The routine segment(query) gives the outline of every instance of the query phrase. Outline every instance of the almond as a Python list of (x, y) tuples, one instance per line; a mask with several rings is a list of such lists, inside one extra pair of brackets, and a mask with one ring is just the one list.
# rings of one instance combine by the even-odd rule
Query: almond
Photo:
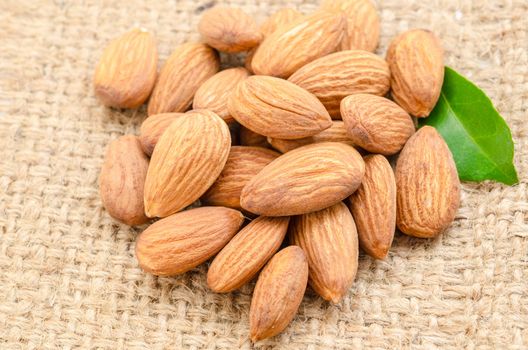
[(358, 50), (348, 50), (335, 53), (318, 59), (301, 68), (291, 76), (288, 80), (314, 94), (324, 105), (333, 118), (340, 119), (340, 104), (342, 99), (353, 94), (364, 93), (382, 96), (390, 90), (390, 73), (387, 63), (380, 57), (370, 52)]
[(268, 142), (272, 145), (272, 147), (283, 153), (289, 152), (294, 149), (308, 144), (324, 142), (342, 142), (352, 146), (354, 145), (347, 133), (343, 121), (333, 121), (331, 127), (313, 136), (295, 140), (287, 140), (272, 138), (268, 138)]
[(240, 126), (239, 136), (240, 138), (240, 144), (244, 146), (253, 146), (257, 147), (270, 148), (270, 145), (267, 140), (267, 137), (254, 132), (244, 126)]
[(283, 242), (288, 227), (289, 217), (274, 218), (261, 216), (254, 220), (237, 234), (220, 252), (215, 258), (209, 268), (207, 278), (207, 282), (210, 288), (215, 292), (224, 293), (238, 289), (252, 279), (278, 250)]
[(95, 95), (107, 106), (119, 108), (136, 108), (143, 104), (149, 96), (156, 81), (158, 53), (154, 36), (146, 30), (140, 29), (135, 29), (110, 42), (104, 51), (96, 68), (94, 79)]
[(395, 101), (404, 109), (412, 115), (418, 117), (427, 117), (435, 106), (439, 98), (444, 76), (443, 49), (439, 40), (431, 31), (416, 29), (401, 34), (392, 41), (387, 52), (387, 61), (390, 67), (392, 75), (392, 95)]
[(219, 68), (219, 57), (215, 50), (204, 44), (198, 43), (189, 43), (178, 46), (167, 60), (165, 64), (161, 70), (150, 100), (148, 108), (148, 115), (151, 115), (170, 112), (185, 112), (191, 105), (194, 96), (199, 87), (209, 78), (215, 74)]
[(256, 51), (252, 59), (251, 67), (255, 74), (264, 75), (269, 75), (283, 78), (287, 78), (301, 67), (318, 58), (329, 54), (337, 50), (344, 33), (346, 22), (345, 18), (342, 14), (321, 11), (309, 16), (301, 18), (280, 30), (266, 37)]
[(315, 96), (298, 86), (282, 79), (265, 76), (252, 76), (240, 83), (231, 95), (228, 104), (229, 113), (242, 125), (261, 135), (285, 139), (296, 139), (314, 135), (331, 126), (331, 119), (324, 107)]
[(408, 235), (425, 238), (434, 237), (446, 230), (454, 219), (460, 202), (460, 184), (455, 163), (448, 147), (440, 134), (433, 127), (424, 126), (411, 137), (403, 149), (398, 159), (395, 173), (397, 189), (397, 225), (400, 230)]
[(322, 9), (330, 11), (341, 11), (346, 15), (347, 23), (347, 28), (341, 43), (341, 49), (346, 50), (357, 49), (369, 51), (375, 51), (378, 45), (380, 33), (380, 21), (378, 13), (374, 3), (370, 0), (324, 0), (322, 4)]
[(265, 267), (261, 273), (256, 284), (250, 308), (250, 334), (252, 341), (256, 341), (271, 337), (278, 334), (284, 330), (293, 319), (303, 298), (306, 289), (308, 277), (308, 265), (306, 257), (302, 249), (297, 246), (291, 246), (282, 250), (273, 257)]
[(151, 156), (155, 146), (163, 133), (174, 120), (179, 117), (185, 115), (184, 113), (163, 113), (161, 114), (154, 115), (144, 120), (142, 124), (140, 130), (140, 134), (139, 139), (141, 143), (141, 146), (146, 155)]
[(229, 97), (238, 84), (246, 79), (251, 74), (244, 68), (238, 67), (236, 68), (227, 69), (216, 74), (203, 83), (197, 91), (194, 98), (193, 105), (193, 109), (208, 109), (214, 112), (227, 122), (233, 122), (234, 120), (230, 115), (227, 106), (227, 102)]
[(267, 165), (279, 156), (277, 152), (267, 149), (256, 147), (236, 146), (232, 147), (225, 165), (220, 175), (216, 181), (202, 197), (202, 202), (209, 205), (225, 206), (237, 209), (242, 209), (240, 205), (240, 195), (245, 185)]
[(396, 186), (394, 173), (387, 159), (381, 155), (372, 155), (364, 158), (366, 170), (364, 179), (361, 185), (358, 189), (349, 199), (349, 206), (357, 226), (360, 245), (365, 252), (374, 258), (379, 259), (384, 259), (387, 255), (392, 243), (394, 237), (396, 222)]
[(184, 273), (201, 264), (213, 256), (224, 247), (239, 229), (244, 220), (243, 214), (235, 210), (221, 207), (201, 207), (175, 214), (160, 220), (150, 226), (138, 236), (136, 244), (136, 256), (140, 266), (145, 271), (160, 276), (170, 276)]
[(114, 141), (108, 147), (99, 178), (100, 195), (104, 206), (112, 217), (128, 225), (140, 225), (146, 223), (148, 219), (145, 214), (143, 202), (143, 189), (149, 163), (149, 161), (142, 151), (140, 143), (137, 137), (132, 135), (125, 135)]
[[(260, 30), (264, 38), (272, 34), (277, 30), (282, 28), (299, 19), (304, 15), (294, 9), (289, 8), (285, 8), (278, 11), (272, 15), (260, 26)], [(245, 66), (248, 71), (253, 72), (251, 65), (252, 59), (257, 48), (253, 48), (252, 50), (248, 52), (245, 62)]]
[(222, 7), (218, 6), (208, 10), (203, 15), (198, 26), (198, 30), (206, 43), (220, 51), (231, 53), (246, 51), (258, 45), (262, 39), (262, 36), (255, 21), (248, 15), (240, 9), (229, 7)]
[(374, 153), (389, 155), (395, 154), (401, 150), (409, 138), (414, 134), (415, 130), (414, 122), (407, 112), (400, 107), (395, 103), (383, 97), (366, 94), (358, 94), (344, 98), (341, 104), (341, 115), (344, 121), (347, 133), (351, 140), (359, 146), (368, 151)]
[(292, 218), (291, 233), (292, 242), (301, 247), (307, 256), (309, 267), (309, 283), (314, 290), (325, 299), (334, 303), (338, 303), (348, 291), (356, 276), (358, 265), (358, 235), (354, 221), (348, 207), (340, 202), (331, 207), (315, 212)]
[(145, 183), (145, 210), (148, 217), (164, 217), (180, 211), (198, 199), (214, 182), (220, 174), (228, 158), (231, 140), (228, 126), (222, 119), (212, 112), (205, 110), (199, 110), (174, 120), (160, 138), (153, 152)]
[(291, 151), (279, 157), (268, 165), (244, 187), (241, 197), (241, 204), (243, 208), (253, 213), (270, 216), (281, 216), (298, 215), (323, 209), (342, 201), (355, 191), (361, 183), (365, 170), (364, 162), (359, 153), (352, 147), (342, 143), (326, 142), (304, 146)]

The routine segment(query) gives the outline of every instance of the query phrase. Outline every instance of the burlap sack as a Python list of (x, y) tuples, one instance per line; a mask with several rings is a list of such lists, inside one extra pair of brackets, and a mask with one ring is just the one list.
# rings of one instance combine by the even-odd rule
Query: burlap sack
[[(103, 209), (98, 195), (97, 179), (107, 143), (121, 135), (137, 132), (146, 110), (121, 111), (104, 108), (94, 97), (91, 81), (94, 67), (107, 41), (136, 25), (148, 28), (157, 33), (162, 62), (176, 45), (197, 38), (196, 26), (202, 9), (215, 1), (169, 1), (111, 0), (61, 1), (1, 0), (0, 9), (0, 349), (222, 349), (253, 348), (248, 339), (248, 313), (253, 285), (227, 295), (212, 294), (205, 284), (205, 266), (176, 278), (156, 278), (139, 270), (134, 254), (134, 240), (139, 231), (114, 222)], [(381, 1), (382, 39), (378, 53), (383, 54), (392, 35), (415, 26), (433, 29), (443, 40), (448, 64), (473, 80), (487, 92), (512, 128), (521, 183), (513, 188), (494, 183), (463, 184), (462, 206), (451, 229), (436, 240), (423, 240), (397, 235), (388, 259), (379, 263), (361, 254), (357, 280), (342, 304), (333, 307), (309, 291), (292, 325), (281, 335), (253, 347), (260, 349), (459, 349), (528, 348), (528, 56), (528, 3), (524, 0), (470, 1), (442, 0), (433, 1), (391, 0)], [(288, 5), (309, 13), (317, 7), (316, 0), (281, 0), (264, 1), (236, 0), (224, 2), (241, 7), (260, 18)]]

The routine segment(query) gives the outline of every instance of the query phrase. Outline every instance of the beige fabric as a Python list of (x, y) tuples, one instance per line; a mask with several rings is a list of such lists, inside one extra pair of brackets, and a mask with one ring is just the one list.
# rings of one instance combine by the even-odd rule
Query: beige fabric
[[(94, 66), (106, 42), (135, 25), (146, 27), (157, 33), (162, 61), (175, 45), (197, 37), (196, 27), (201, 7), (210, 1), (179, 0), (175, 1), (107, 0), (59, 1), (0, 0), (0, 251), (0, 349), (63, 349), (86, 348), (127, 349), (252, 349), (248, 336), (248, 316), (252, 287), (227, 295), (212, 294), (206, 287), (204, 266), (186, 275), (173, 278), (157, 278), (141, 272), (134, 257), (134, 239), (138, 232), (112, 220), (102, 208), (98, 193), (97, 179), (106, 144), (124, 133), (136, 133), (146, 111), (120, 111), (103, 108), (93, 96), (91, 81)], [(484, 88), (512, 127), (521, 184), (512, 188), (493, 183), (464, 184), (462, 206), (450, 231), (432, 242), (398, 235), (387, 261), (376, 262), (362, 254), (357, 280), (343, 304), (334, 307), (309, 292), (291, 326), (282, 335), (259, 344), (254, 348), (307, 349), (482, 349), (505, 348), (520, 349), (528, 347), (528, 102), (528, 3), (524, 0), (469, 1), (457, 0), (388, 0), (380, 3), (382, 21), (381, 55), (394, 34), (412, 27), (429, 27), (443, 38), (448, 63)], [(307, 13), (316, 8), (316, 0), (226, 1), (260, 17), (289, 5)]]

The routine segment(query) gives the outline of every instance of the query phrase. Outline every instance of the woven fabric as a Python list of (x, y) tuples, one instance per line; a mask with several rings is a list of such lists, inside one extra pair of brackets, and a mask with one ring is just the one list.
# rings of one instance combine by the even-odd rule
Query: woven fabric
[[(146, 111), (111, 110), (102, 106), (94, 97), (91, 79), (97, 61), (107, 41), (137, 25), (154, 31), (158, 37), (161, 63), (179, 43), (199, 39), (196, 29), (201, 11), (215, 1), (199, 0), (145, 1), (138, 0), (116, 1), (104, 0), (60, 1), (0, 0), (0, 253), (0, 349), (253, 349), (461, 349), (528, 348), (528, 3), (524, 0), (469, 1), (457, 0), (381, 0), (382, 38), (378, 53), (384, 55), (388, 42), (396, 33), (415, 27), (430, 28), (443, 39), (447, 63), (485, 89), (511, 127), (516, 147), (515, 162), (522, 182), (512, 188), (495, 183), (463, 184), (462, 205), (450, 230), (435, 240), (424, 240), (398, 235), (386, 261), (375, 261), (362, 254), (357, 279), (343, 303), (334, 307), (309, 291), (294, 321), (283, 334), (253, 346), (248, 339), (248, 315), (253, 284), (227, 295), (214, 294), (207, 289), (204, 266), (175, 278), (156, 278), (139, 270), (134, 254), (134, 239), (140, 230), (115, 223), (101, 206), (97, 181), (106, 145), (121, 134), (136, 133)], [(260, 19), (282, 7), (290, 6), (307, 13), (317, 8), (316, 0), (232, 0), (224, 3), (241, 7)]]

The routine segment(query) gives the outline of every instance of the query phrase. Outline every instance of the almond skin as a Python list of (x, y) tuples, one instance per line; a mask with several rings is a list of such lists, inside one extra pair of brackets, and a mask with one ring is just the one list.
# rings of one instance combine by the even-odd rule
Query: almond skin
[(136, 254), (140, 267), (145, 271), (158, 276), (171, 276), (184, 273), (201, 264), (213, 256), (224, 247), (239, 229), (244, 220), (243, 214), (235, 210), (221, 207), (201, 207), (175, 214), (160, 220), (150, 226), (138, 236), (136, 243)]
[(314, 143), (327, 142), (342, 142), (349, 145), (354, 146), (354, 145), (347, 133), (343, 121), (333, 121), (331, 127), (313, 136), (295, 140), (287, 140), (272, 138), (268, 138), (268, 141), (272, 146), (274, 148), (282, 153), (285, 153), (302, 146)]
[(203, 15), (198, 26), (198, 30), (205, 42), (220, 51), (231, 53), (246, 51), (258, 45), (262, 39), (262, 36), (255, 21), (248, 15), (240, 9), (236, 8), (219, 6), (208, 10)]
[(226, 123), (214, 113), (206, 110), (198, 110), (174, 120), (160, 138), (152, 155), (145, 183), (145, 211), (148, 217), (165, 217), (183, 209), (197, 200), (214, 182), (220, 174), (228, 158), (231, 142), (229, 129)]
[(335, 53), (318, 59), (301, 68), (291, 76), (288, 80), (314, 94), (324, 105), (333, 119), (340, 119), (340, 103), (344, 97), (354, 94), (363, 93), (383, 96), (390, 90), (390, 72), (387, 63), (380, 57), (370, 52), (358, 50), (348, 50)]
[(261, 216), (254, 220), (239, 232), (220, 252), (214, 259), (209, 268), (207, 278), (207, 282), (210, 288), (217, 293), (225, 293), (238, 289), (252, 279), (278, 250), (282, 244), (288, 228), (289, 217), (274, 218)]
[(174, 120), (179, 117), (186, 115), (183, 113), (164, 113), (151, 116), (144, 121), (141, 126), (139, 139), (141, 143), (141, 146), (146, 155), (151, 156), (155, 146), (163, 133)]
[(148, 159), (143, 152), (139, 141), (137, 137), (133, 135), (125, 135), (110, 143), (106, 153), (105, 159), (102, 167), (99, 179), (99, 184), (101, 199), (105, 208), (112, 217), (130, 226), (145, 224), (150, 219), (146, 218), (143, 202), (143, 189), (149, 163)]
[(222, 206), (230, 207), (236, 209), (242, 209), (240, 205), (240, 195), (245, 185), (267, 165), (272, 161), (277, 158), (280, 154), (271, 150), (257, 147), (232, 146), (227, 161), (219, 177), (202, 198), (202, 202), (209, 205)]
[(400, 151), (410, 137), (414, 134), (415, 130), (414, 122), (407, 112), (400, 107), (395, 103), (383, 97), (366, 94), (357, 94), (344, 98), (341, 104), (341, 115), (344, 121), (349, 138), (356, 144), (362, 148), (370, 152), (386, 155), (391, 155)]
[(358, 265), (358, 235), (354, 221), (350, 212), (345, 204), (341, 202), (323, 210), (299, 216), (293, 218), (290, 232), (293, 243), (301, 247), (307, 256), (309, 267), (309, 283), (314, 290), (325, 299), (336, 304), (340, 302), (351, 286), (356, 276)]
[(387, 255), (392, 243), (394, 237), (396, 222), (396, 186), (394, 173), (387, 159), (381, 155), (371, 155), (364, 158), (366, 169), (365, 175), (362, 184), (354, 194), (349, 198), (349, 206), (357, 226), (360, 245), (365, 252), (376, 259), (384, 259)]
[(260, 75), (268, 75), (283, 78), (287, 78), (301, 67), (314, 60), (337, 50), (343, 36), (346, 23), (345, 17), (338, 13), (320, 11), (312, 15), (301, 18), (280, 30), (266, 37), (258, 48), (253, 56), (251, 64), (254, 73)]
[(229, 97), (238, 84), (246, 79), (251, 74), (244, 68), (238, 67), (236, 68), (226, 69), (216, 74), (203, 83), (197, 91), (194, 97), (193, 106), (194, 109), (207, 109), (214, 112), (228, 123), (235, 121), (230, 115), (227, 106), (227, 102)]
[(294, 84), (282, 79), (265, 76), (252, 76), (240, 83), (231, 95), (228, 104), (229, 113), (242, 125), (261, 135), (285, 139), (296, 139), (315, 135), (331, 126), (331, 119), (321, 102), (312, 94)]
[(267, 137), (254, 132), (247, 128), (241, 125), (240, 127), (239, 136), (240, 140), (240, 144), (244, 146), (251, 146), (267, 148), (271, 148), (271, 147), (267, 140)]
[(261, 272), (255, 287), (250, 309), (250, 337), (253, 342), (274, 336), (283, 331), (293, 319), (303, 298), (306, 289), (308, 277), (308, 263), (305, 255), (302, 249), (297, 246), (291, 246), (282, 250), (273, 257)]
[(167, 60), (160, 72), (149, 103), (148, 110), (148, 116), (158, 114), (172, 112), (185, 112), (191, 105), (195, 94), (198, 89), (204, 82), (218, 71), (219, 67), (219, 57), (216, 51), (204, 44), (198, 43), (187, 43), (177, 47), (172, 54)]
[(431, 31), (417, 29), (402, 33), (393, 40), (389, 47), (386, 58), (391, 70), (392, 97), (402, 108), (415, 117), (427, 117), (435, 106), (439, 98), (444, 76), (444, 51), (438, 38)]
[(323, 0), (321, 9), (329, 11), (341, 11), (346, 15), (347, 23), (346, 31), (341, 43), (341, 49), (346, 50), (359, 49), (373, 52), (378, 47), (380, 32), (380, 21), (378, 13), (374, 3), (370, 0)]
[(460, 184), (455, 163), (447, 145), (439, 133), (433, 127), (424, 126), (411, 137), (403, 149), (398, 159), (395, 173), (397, 190), (397, 226), (403, 232), (412, 236), (426, 238), (435, 237), (447, 229), (453, 221), (460, 203)]
[(304, 146), (291, 151), (279, 157), (268, 165), (244, 187), (241, 197), (241, 206), (248, 211), (259, 215), (276, 216), (286, 216), (303, 214), (323, 209), (342, 201), (355, 191), (361, 183), (365, 170), (364, 162), (359, 153), (352, 147), (342, 143), (326, 142)]
[(105, 106), (120, 108), (136, 108), (143, 104), (150, 95), (156, 81), (158, 56), (155, 37), (150, 33), (141, 29), (135, 29), (110, 42), (104, 51), (96, 68), (94, 79), (95, 94)]

